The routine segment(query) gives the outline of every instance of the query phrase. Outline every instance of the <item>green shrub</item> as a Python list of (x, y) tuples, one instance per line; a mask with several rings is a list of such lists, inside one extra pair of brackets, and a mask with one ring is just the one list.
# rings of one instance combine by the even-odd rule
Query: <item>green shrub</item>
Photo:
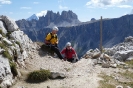
[(20, 43), (21, 42), (16, 41), (16, 44), (18, 44), (20, 48)]
[(11, 56), (7, 50), (3, 52), (3, 56), (9, 59), (9, 61), (12, 61), (13, 57), (11, 57)]
[(3, 49), (6, 49), (6, 46), (2, 43), (0, 43), (0, 47)]
[(9, 30), (6, 35), (8, 38), (9, 40), (10, 38), (10, 36), (11, 32)]
[(0, 30), (0, 34), (2, 34), (3, 33), (1, 28)]
[(12, 61), (13, 57), (9, 54), (8, 50), (5, 44), (1, 43), (0, 42), (0, 47), (6, 51), (3, 52), (3, 56), (7, 58), (11, 61)]
[(0, 28), (0, 33), (3, 37), (7, 37), (6, 36), (2, 31)]
[(21, 46), (20, 42), (16, 41), (16, 45), (17, 43), (19, 45), (21, 54), (23, 53), (23, 50)]
[(17, 69), (16, 68), (16, 64), (10, 61), (10, 65), (11, 71), (14, 77), (18, 75)]
[(20, 49), (21, 55), (23, 53), (23, 49), (21, 47)]
[(0, 47), (5, 50), (7, 49), (6, 45), (4, 43), (0, 43)]
[(49, 70), (39, 70), (31, 72), (28, 76), (27, 81), (32, 82), (39, 82), (47, 80), (50, 76), (50, 74), (51, 74)]
[(8, 45), (7, 41), (3, 41), (3, 42), (7, 47)]

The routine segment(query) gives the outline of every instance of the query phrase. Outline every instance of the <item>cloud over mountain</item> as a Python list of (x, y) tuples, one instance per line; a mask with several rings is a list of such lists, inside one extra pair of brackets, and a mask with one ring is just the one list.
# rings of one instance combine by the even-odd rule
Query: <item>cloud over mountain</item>
[(130, 8), (133, 6), (127, 5), (126, 4), (131, 2), (131, 0), (92, 0), (88, 2), (87, 1), (86, 5), (88, 8), (92, 8), (99, 7), (103, 8), (110, 7), (118, 7), (123, 8), (121, 7), (126, 8), (124, 7), (129, 8)]

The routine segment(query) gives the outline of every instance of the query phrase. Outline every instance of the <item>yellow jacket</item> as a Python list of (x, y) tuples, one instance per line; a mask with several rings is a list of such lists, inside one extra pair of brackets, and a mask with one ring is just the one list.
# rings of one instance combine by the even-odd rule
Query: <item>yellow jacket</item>
[(48, 41), (52, 44), (58, 44), (58, 41), (57, 34), (48, 33), (48, 34), (45, 39), (47, 41)]

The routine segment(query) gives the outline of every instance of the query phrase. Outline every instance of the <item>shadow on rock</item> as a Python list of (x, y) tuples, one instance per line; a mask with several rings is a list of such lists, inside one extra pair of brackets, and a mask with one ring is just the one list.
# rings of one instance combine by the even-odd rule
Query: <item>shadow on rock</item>
[(41, 47), (37, 50), (39, 51), (38, 54), (43, 57), (44, 56), (49, 55), (54, 56), (54, 52), (52, 51), (50, 51), (52, 50), (43, 43), (36, 43)]

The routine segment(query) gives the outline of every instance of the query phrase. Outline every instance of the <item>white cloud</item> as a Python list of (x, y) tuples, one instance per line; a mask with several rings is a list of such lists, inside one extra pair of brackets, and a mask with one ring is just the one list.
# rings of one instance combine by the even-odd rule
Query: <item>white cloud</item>
[(68, 7), (64, 6), (64, 7), (60, 5), (59, 4), (59, 9), (64, 10), (68, 9)]
[(9, 0), (0, 0), (0, 3), (3, 4), (10, 4), (13, 3)]
[(109, 7), (113, 7), (117, 6), (117, 8), (120, 4), (121, 5), (131, 2), (133, 0), (92, 0), (88, 2), (87, 1), (86, 6), (89, 8), (93, 8), (98, 7), (102, 8)]
[(117, 7), (124, 8), (132, 8), (132, 6), (128, 5), (121, 5)]
[(45, 11), (40, 11), (42, 12), (35, 14), (39, 17), (44, 15), (44, 17), (47, 13), (47, 10), (43, 10)]
[(22, 7), (19, 9), (33, 9), (30, 7)]
[(39, 4), (39, 2), (33, 2), (33, 4)]

